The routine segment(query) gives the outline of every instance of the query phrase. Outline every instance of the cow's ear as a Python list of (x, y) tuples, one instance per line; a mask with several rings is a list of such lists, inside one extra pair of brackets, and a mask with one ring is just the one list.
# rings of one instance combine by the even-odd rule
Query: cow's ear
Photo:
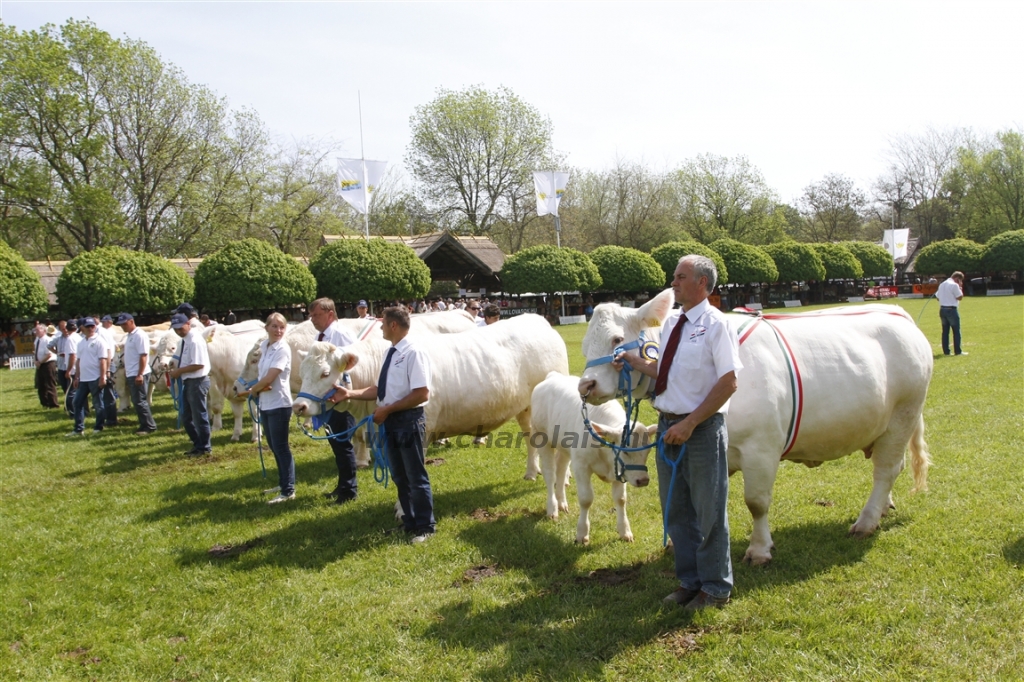
[(674, 302), (674, 292), (670, 289), (666, 289), (638, 309), (635, 313), (634, 319), (638, 322), (641, 328), (659, 327), (668, 316), (672, 309)]
[(621, 429), (616, 429), (612, 427), (593, 422), (590, 425), (594, 432), (603, 438), (607, 440), (609, 435), (617, 435), (621, 433)]
[(344, 371), (347, 372), (357, 365), (359, 360), (359, 357), (353, 353), (348, 353), (348, 359)]
[(647, 434), (652, 437), (656, 437), (658, 430), (658, 424), (653, 424), (646, 427)]
[(354, 358), (352, 354), (340, 349), (334, 349), (330, 355), (330, 361), (333, 368), (340, 372), (345, 372), (358, 361), (358, 357)]
[(297, 352), (299, 359), (300, 363), (309, 355), (308, 351), (304, 351), (300, 350)]

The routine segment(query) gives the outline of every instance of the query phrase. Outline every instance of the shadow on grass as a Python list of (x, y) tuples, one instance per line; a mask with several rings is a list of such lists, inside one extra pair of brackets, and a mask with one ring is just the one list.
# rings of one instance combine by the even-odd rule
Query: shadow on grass
[[(360, 500), (336, 508), (338, 514), (315, 518), (305, 518), (285, 527), (260, 535), (263, 540), (259, 551), (234, 560), (223, 560), (220, 565), (237, 570), (252, 570), (268, 566), (319, 570), (351, 553), (381, 544), (403, 543), (407, 541), (403, 533), (385, 534), (397, 524), (394, 517), (394, 496), (386, 495), (384, 500), (365, 503)], [(503, 483), (435, 494), (435, 513), (439, 521), (468, 509), (497, 506), (508, 500), (529, 494), (529, 490), (520, 485)], [(288, 505), (254, 505), (250, 502), (244, 505), (245, 515), (256, 518), (288, 513)], [(184, 566), (209, 564), (210, 558), (207, 552), (194, 550), (181, 553), (177, 563)], [(242, 513), (236, 508), (231, 512), (225, 508), (216, 513), (226, 513), (225, 520), (237, 521)], [(240, 543), (253, 538), (225, 538), (223, 542)]]
[[(715, 616), (693, 616), (680, 608), (662, 606), (661, 599), (676, 587), (671, 553), (658, 551), (636, 564), (611, 567), (592, 572), (578, 569), (578, 561), (588, 550), (546, 531), (542, 514), (504, 518), (471, 527), (461, 533), (460, 538), (476, 546), (487, 561), (502, 570), (514, 570), (526, 575), (530, 583), (522, 597), (490, 609), (473, 600), (471, 584), (460, 587), (468, 595), (439, 611), (438, 623), (427, 628), (426, 635), (446, 644), (480, 651), (503, 650), (502, 662), (472, 673), (477, 679), (502, 680), (535, 675), (539, 669), (547, 679), (603, 678), (606, 664), (623, 653), (656, 640), (667, 631), (687, 627), (693, 620), (704, 622)], [(781, 589), (841, 566), (860, 562), (873, 541), (847, 538), (847, 523), (814, 523), (777, 530), (774, 537), (782, 550), (772, 565), (756, 568), (739, 564), (746, 547), (746, 538), (734, 542), (731, 550), (736, 569), (737, 601), (756, 591)]]
[(1006, 561), (1012, 566), (1016, 568), (1024, 569), (1024, 536), (1015, 541), (1009, 542), (1003, 547), (1003, 555)]

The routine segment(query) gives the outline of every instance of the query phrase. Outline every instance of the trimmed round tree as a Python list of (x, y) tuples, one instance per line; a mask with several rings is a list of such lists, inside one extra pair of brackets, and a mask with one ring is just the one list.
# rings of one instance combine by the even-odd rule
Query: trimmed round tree
[(530, 292), (548, 293), (577, 290), (581, 285), (581, 279), (576, 259), (567, 249), (560, 249), (553, 245), (538, 245), (520, 251), (507, 257), (500, 272), (503, 288), (508, 293), (520, 294)]
[(778, 279), (778, 270), (772, 258), (761, 248), (734, 240), (725, 238), (715, 241), (710, 245), (713, 250), (720, 255), (728, 270), (730, 283), (737, 284), (748, 284), (773, 282)]
[(0, 319), (6, 320), (28, 318), (44, 314), (48, 311), (48, 296), (38, 274), (28, 266), (22, 256), (5, 242), (0, 239), (0, 283)]
[(863, 267), (853, 253), (842, 244), (826, 243), (815, 243), (810, 245), (818, 255), (825, 268), (825, 280), (832, 280), (858, 279), (863, 276)]
[(572, 248), (562, 248), (573, 260), (576, 266), (579, 283), (577, 290), (584, 293), (588, 293), (601, 288), (603, 282), (599, 271), (597, 267), (587, 254)]
[(866, 278), (885, 277), (893, 277), (894, 263), (892, 255), (885, 248), (873, 243), (861, 241), (850, 241), (841, 243), (858, 259), (863, 271), (862, 276)]
[(248, 309), (265, 309), (304, 303), (313, 299), (316, 289), (316, 281), (307, 268), (295, 259), (268, 243), (254, 238), (249, 238), (229, 244), (200, 263), (195, 272), (195, 303), (200, 309), (213, 310)]
[(964, 239), (953, 239), (934, 242), (920, 249), (915, 260), (915, 272), (924, 276), (944, 274), (948, 275), (957, 270), (964, 272), (980, 272), (982, 265), (982, 259), (986, 250), (984, 246), (972, 241)]
[(779, 273), (778, 281), (783, 282), (814, 281), (820, 281), (824, 279), (826, 274), (825, 267), (817, 253), (809, 244), (787, 241), (767, 245), (762, 248), (774, 261)]
[(651, 255), (661, 268), (665, 275), (665, 287), (670, 285), (680, 258), (692, 254), (708, 257), (715, 263), (718, 274), (717, 285), (730, 283), (728, 269), (722, 256), (712, 248), (693, 240), (681, 240), (664, 243), (651, 251)]
[(56, 284), (56, 293), (61, 310), (73, 314), (130, 312), (151, 314), (170, 311), (182, 302), (193, 298), (195, 288), (192, 280), (183, 269), (156, 255), (144, 252), (126, 250), (119, 247), (103, 247), (77, 255), (65, 266)]
[(993, 272), (1020, 271), (1024, 270), (1024, 230), (1002, 232), (990, 239), (985, 246), (985, 250), (982, 260), (982, 266), (985, 272)]
[(613, 292), (630, 293), (660, 289), (664, 287), (664, 273), (656, 261), (648, 254), (632, 248), (608, 245), (600, 247), (592, 251), (589, 256), (597, 267), (602, 280), (601, 290)]
[(345, 239), (336, 241), (320, 249), (310, 262), (309, 268), (316, 280), (316, 295), (329, 297), (336, 301), (377, 300), (392, 300), (422, 298), (427, 295), (431, 284), (431, 275), (428, 266), (406, 245), (373, 238), (368, 241), (363, 239)]

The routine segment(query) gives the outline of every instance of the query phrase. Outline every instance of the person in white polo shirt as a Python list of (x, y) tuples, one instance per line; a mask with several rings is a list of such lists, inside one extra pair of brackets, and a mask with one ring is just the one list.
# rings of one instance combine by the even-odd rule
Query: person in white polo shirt
[(151, 375), (149, 363), (149, 337), (137, 327), (131, 314), (124, 312), (117, 316), (116, 322), (126, 334), (123, 341), (124, 347), (123, 355), (127, 388), (139, 422), (139, 428), (135, 435), (144, 436), (154, 432), (157, 428), (148, 401), (148, 392)]
[(211, 431), (207, 405), (210, 382), (209, 375), (211, 367), (207, 345), (203, 336), (190, 333), (190, 321), (184, 314), (176, 313), (171, 320), (171, 327), (179, 337), (183, 339), (178, 367), (168, 371), (168, 375), (173, 379), (181, 377), (182, 381), (182, 398), (183, 406), (182, 421), (188, 435), (192, 442), (192, 448), (184, 454), (191, 456), (209, 455), (212, 451)]
[(942, 326), (942, 332), (941, 341), (943, 353), (948, 356), (950, 352), (949, 336), (952, 329), (953, 335), (953, 350), (956, 355), (968, 355), (961, 349), (961, 339), (960, 320), (958, 308), (963, 295), (962, 288), (964, 277), (963, 273), (959, 271), (954, 271), (951, 276), (939, 285), (936, 294), (940, 307), (939, 313)]
[[(112, 379), (109, 375), (106, 384), (103, 389), (105, 416), (105, 428), (117, 427), (117, 404), (118, 398)], [(113, 319), (111, 315), (103, 315), (96, 330), (97, 335), (107, 344), (108, 362), (108, 367), (112, 366), (116, 348), (115, 336), (112, 330), (113, 324)]]
[(292, 397), (290, 391), (291, 349), (283, 340), (287, 327), (286, 318), (276, 311), (268, 316), (265, 327), (269, 338), (261, 342), (258, 366), (258, 381), (249, 391), (239, 392), (240, 397), (252, 393), (258, 396), (259, 401), (260, 421), (277, 464), (279, 475), (279, 494), (267, 504), (277, 504), (295, 499), (295, 466), (289, 443), (289, 427), (291, 420)]
[(102, 389), (106, 386), (109, 363), (106, 343), (96, 332), (97, 324), (95, 318), (87, 317), (82, 320), (81, 328), (84, 335), (78, 344), (76, 351), (73, 406), (75, 422), (74, 429), (68, 436), (83, 436), (86, 402), (91, 394), (96, 421), (93, 433), (103, 432), (105, 414)]

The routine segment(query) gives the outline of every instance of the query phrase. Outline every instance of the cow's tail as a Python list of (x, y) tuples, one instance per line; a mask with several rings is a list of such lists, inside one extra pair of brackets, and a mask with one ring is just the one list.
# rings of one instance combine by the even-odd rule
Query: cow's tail
[(924, 422), (923, 415), (919, 415), (917, 426), (909, 442), (911, 471), (914, 481), (911, 493), (927, 490), (927, 475), (931, 460), (924, 437)]

